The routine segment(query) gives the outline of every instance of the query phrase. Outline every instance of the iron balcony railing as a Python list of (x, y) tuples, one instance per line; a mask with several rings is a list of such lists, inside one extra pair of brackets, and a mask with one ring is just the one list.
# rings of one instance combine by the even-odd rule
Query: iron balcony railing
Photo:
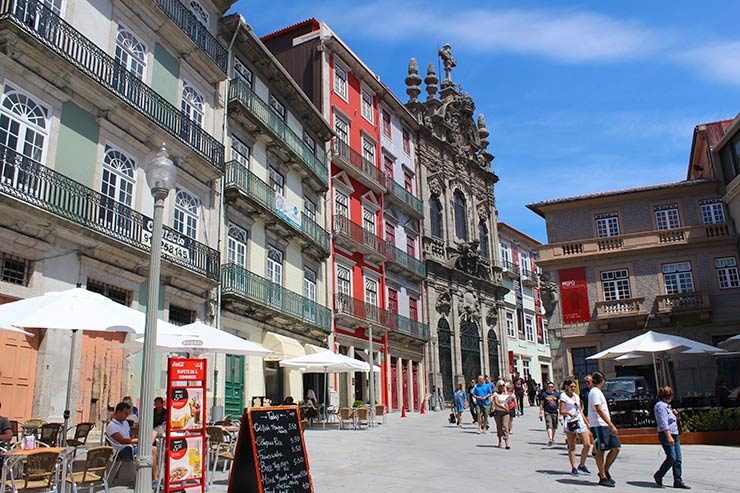
[(241, 79), (236, 78), (229, 81), (229, 102), (234, 101), (243, 106), (277, 137), (281, 140), (292, 153), (296, 155), (323, 184), (328, 185), (328, 171), (322, 151), (322, 157), (317, 157), (298, 135), (288, 126), (284, 120), (271, 109), (269, 105), (258, 96)]
[(358, 224), (353, 222), (347, 217), (340, 215), (334, 215), (334, 227), (333, 231), (335, 235), (343, 235), (350, 238), (355, 242), (365, 246), (370, 249), (382, 255), (385, 255), (386, 249), (386, 243), (377, 235)]
[(386, 188), (389, 194), (395, 197), (417, 213), (418, 215), (423, 217), (424, 214), (422, 201), (407, 190), (402, 185), (398, 183), (391, 177), (387, 175), (386, 182)]
[(336, 138), (332, 140), (332, 152), (334, 156), (339, 156), (353, 167), (382, 187), (385, 185), (385, 173), (372, 162), (353, 149), (346, 143), (340, 139)]
[(219, 170), (223, 172), (224, 162), (224, 148), (222, 144), (203, 129), (184, 112), (178, 109), (167, 101), (90, 40), (59, 17), (40, 0), (3, 0), (0, 4), (0, 21), (7, 19), (36, 39), (49, 49), (69, 62), (86, 75), (129, 104), (143, 115), (199, 154)]
[(226, 75), (228, 68), (228, 51), (216, 39), (208, 30), (183, 4), (180, 0), (155, 0), (155, 2), (162, 11), (197, 45), (219, 68)]
[(226, 165), (225, 182), (226, 187), (235, 187), (242, 192), (260, 204), (278, 218), (306, 236), (325, 252), (330, 252), (330, 234), (302, 211), (300, 215), (300, 224), (282, 211), (278, 203), (277, 195), (269, 185), (260, 179), (239, 162), (230, 160)]
[(386, 310), (379, 307), (354, 298), (348, 295), (338, 292), (335, 296), (335, 314), (348, 316), (368, 322), (378, 324), (378, 328), (387, 328), (391, 322), (390, 313)]
[(221, 273), (221, 285), (222, 295), (234, 295), (254, 302), (260, 305), (300, 320), (303, 322), (322, 329), (328, 333), (331, 329), (331, 311), (318, 303), (287, 289), (269, 280), (251, 272), (235, 264), (228, 263), (222, 266)]
[(507, 260), (503, 260), (502, 264), (505, 270), (514, 274), (518, 276), (520, 272), (519, 266), (511, 261)]
[(386, 257), (387, 261), (395, 263), (399, 265), (421, 277), (426, 277), (426, 272), (425, 263), (408, 254), (408, 253), (398, 248), (387, 240), (386, 245)]
[[(0, 192), (133, 247), (149, 252), (151, 243), (152, 220), (131, 208), (30, 159), (5, 146), (0, 146)], [(219, 252), (170, 228), (165, 225), (162, 243), (162, 253), (165, 260), (216, 281), (219, 279)]]
[(429, 340), (429, 329), (428, 324), (417, 321), (401, 315), (392, 312), (391, 317), (391, 328), (393, 332), (397, 332), (403, 334), (425, 341)]

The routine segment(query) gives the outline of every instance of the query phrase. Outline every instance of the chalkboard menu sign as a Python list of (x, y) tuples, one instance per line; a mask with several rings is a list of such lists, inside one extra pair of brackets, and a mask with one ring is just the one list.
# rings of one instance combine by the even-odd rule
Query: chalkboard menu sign
[(243, 417), (229, 484), (229, 493), (257, 492), (262, 493), (314, 493), (301, 427), (298, 406), (280, 406), (275, 407), (252, 408), (246, 411)]

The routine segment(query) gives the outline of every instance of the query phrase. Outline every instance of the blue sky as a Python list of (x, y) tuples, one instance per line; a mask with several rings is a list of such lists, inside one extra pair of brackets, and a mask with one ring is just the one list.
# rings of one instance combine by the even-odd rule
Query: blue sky
[(241, 12), (259, 36), (310, 17), (325, 21), (396, 93), (403, 102), (407, 99), (403, 82), (409, 57), (416, 57), (421, 68), (436, 60), (437, 46), (450, 42), (458, 64), (452, 78), (476, 99), (477, 111), (485, 114), (491, 134), (491, 150), (495, 154), (494, 169), (501, 179), (495, 190), (500, 219), (546, 242), (544, 221), (524, 207), (527, 203), (558, 197), (685, 179), (693, 127), (699, 123), (733, 117), (740, 111), (740, 33), (736, 27), (740, 14), (740, 2), (714, 1), (540, 1), (381, 1), (366, 2), (324, 1), (240, 0), (231, 11)]

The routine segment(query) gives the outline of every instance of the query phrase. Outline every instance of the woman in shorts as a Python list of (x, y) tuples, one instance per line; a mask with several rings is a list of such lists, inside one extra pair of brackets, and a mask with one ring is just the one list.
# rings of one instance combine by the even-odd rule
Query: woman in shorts
[[(579, 471), (586, 474), (591, 474), (586, 465), (590, 447), (590, 434), (588, 428), (588, 421), (583, 412), (583, 407), (579, 395), (575, 392), (577, 387), (573, 379), (566, 379), (564, 383), (564, 392), (561, 393), (559, 399), (559, 411), (564, 420), (564, 429), (566, 433), (568, 452), (571, 468), (571, 475), (578, 476)], [(580, 462), (578, 466), (576, 464), (576, 442), (577, 436), (580, 436), (583, 447), (581, 453)]]

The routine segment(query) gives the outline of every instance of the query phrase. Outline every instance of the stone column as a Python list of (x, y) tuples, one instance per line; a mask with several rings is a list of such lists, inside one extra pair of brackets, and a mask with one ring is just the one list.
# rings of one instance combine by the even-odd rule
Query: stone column
[[(356, 373), (349, 373), (348, 375), (346, 388), (347, 394), (347, 405), (351, 407), (354, 401), (355, 391), (355, 385), (353, 382)], [(349, 346), (348, 349), (347, 354), (350, 358), (354, 358), (355, 354), (355, 350), (354, 346)]]
[(451, 308), (449, 321), (450, 327), (452, 333), (451, 338), (452, 367), (453, 375), (453, 386), (460, 381), (464, 382), (465, 378), (463, 372), (461, 348), (461, 334), (459, 324), (459, 315), (457, 307), (458, 302), (456, 293), (453, 293), (451, 297)]
[(397, 357), (396, 364), (396, 375), (397, 383), (396, 381), (398, 401), (398, 406), (397, 410), (400, 410), (402, 408), (404, 400), (403, 395), (403, 361), (401, 357)]
[(407, 362), (407, 378), (408, 386), (407, 390), (408, 404), (408, 410), (414, 410), (413, 389), (413, 362), (409, 359)]

